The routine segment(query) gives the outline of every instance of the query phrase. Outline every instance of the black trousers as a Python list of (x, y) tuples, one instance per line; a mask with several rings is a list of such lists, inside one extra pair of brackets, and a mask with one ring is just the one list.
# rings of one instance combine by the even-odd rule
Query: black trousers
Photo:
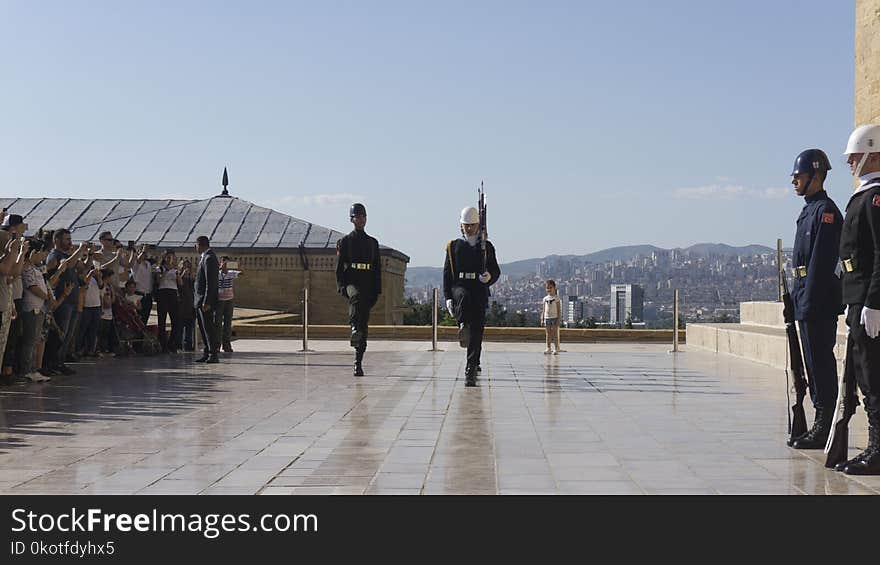
[(799, 331), (809, 383), (810, 394), (814, 407), (821, 407), (833, 411), (837, 398), (838, 388), (837, 363), (834, 352), (837, 336), (837, 317), (803, 320), (798, 322)]
[(864, 397), (864, 404), (866, 412), (876, 417), (880, 416), (880, 336), (872, 339), (867, 336), (864, 326), (859, 323), (863, 304), (850, 304), (847, 317), (847, 324), (850, 329), (848, 340), (848, 353), (846, 361), (846, 368), (847, 372), (854, 375), (856, 382)]
[(482, 288), (479, 295), (466, 287), (456, 286), (452, 288), (453, 310), (455, 316), (459, 323), (467, 323), (469, 330), (469, 339), (467, 349), (467, 368), (474, 368), (480, 364), (483, 337), (485, 325), (487, 302), (484, 297), (485, 292)]
[[(176, 290), (167, 288), (161, 289), (157, 292), (157, 314), (158, 336), (163, 351), (177, 349), (177, 343), (180, 331), (178, 319), (178, 294)], [(168, 317), (170, 317), (171, 331), (170, 338), (166, 330), (166, 322)]]
[(152, 309), (153, 301), (153, 294), (151, 293), (141, 295), (141, 308), (139, 313), (142, 321), (147, 326)]
[(375, 303), (375, 296), (366, 289), (362, 290), (354, 285), (347, 285), (346, 290), (349, 302), (349, 327), (356, 328), (360, 337), (358, 344), (354, 346), (356, 351), (361, 354), (366, 350), (367, 344), (368, 329), (369, 319), (372, 307)]
[(216, 334), (215, 315), (215, 310), (212, 308), (206, 312), (199, 308), (197, 310), (197, 317), (199, 329), (203, 344), (203, 351), (205, 355), (210, 355), (217, 351), (219, 347)]

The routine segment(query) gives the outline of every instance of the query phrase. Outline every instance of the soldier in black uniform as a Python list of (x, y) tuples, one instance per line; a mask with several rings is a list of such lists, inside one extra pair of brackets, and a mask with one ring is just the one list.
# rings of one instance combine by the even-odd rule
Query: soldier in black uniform
[(337, 260), (336, 278), (339, 293), (349, 300), (349, 309), (350, 343), (356, 353), (353, 376), (363, 376), (362, 362), (367, 343), (368, 325), (371, 308), (375, 305), (381, 292), (381, 276), (379, 244), (376, 239), (366, 234), (364, 230), (367, 220), (366, 210), (363, 204), (355, 203), (350, 208), (350, 219), (355, 229), (337, 242)]
[(494, 247), (490, 241), (485, 242), (485, 261), (481, 243), (479, 239), (480, 222), (478, 209), (469, 207), (462, 210), (460, 222), (462, 237), (447, 243), (443, 277), (443, 289), (448, 311), (459, 323), (459, 344), (467, 348), (466, 377), (466, 386), (476, 386), (476, 375), (479, 368), (486, 311), (490, 294), (489, 287), (497, 281), (500, 275), (500, 268), (497, 261)]
[(791, 175), (797, 194), (805, 198), (805, 204), (798, 218), (793, 250), (793, 280), (791, 290), (795, 319), (798, 323), (815, 416), (812, 428), (804, 435), (795, 439), (791, 446), (798, 449), (824, 449), (830, 431), (838, 389), (837, 364), (834, 353), (837, 335), (838, 316), (843, 312), (841, 297), (841, 283), (838, 274), (840, 236), (844, 217), (824, 189), (824, 182), (831, 165), (825, 153), (818, 149), (808, 149), (797, 155)]
[(860, 181), (847, 206), (840, 248), (843, 284), (843, 300), (847, 307), (847, 324), (849, 328), (846, 365), (847, 374), (853, 375), (864, 397), (864, 405), (868, 420), (868, 444), (865, 450), (854, 458), (835, 467), (849, 475), (880, 475), (880, 340), (878, 336), (880, 332), (880, 125), (864, 125), (855, 129), (849, 139), (845, 153), (853, 173)]

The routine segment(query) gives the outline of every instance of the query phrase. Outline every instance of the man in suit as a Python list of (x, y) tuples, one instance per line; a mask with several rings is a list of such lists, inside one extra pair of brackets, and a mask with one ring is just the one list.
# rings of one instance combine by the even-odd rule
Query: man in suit
[(194, 306), (197, 312), (199, 330), (204, 344), (203, 355), (197, 362), (215, 363), (219, 362), (217, 351), (218, 347), (215, 322), (215, 315), (218, 303), (219, 262), (217, 256), (210, 247), (209, 237), (204, 236), (198, 236), (195, 250), (200, 254), (194, 291)]

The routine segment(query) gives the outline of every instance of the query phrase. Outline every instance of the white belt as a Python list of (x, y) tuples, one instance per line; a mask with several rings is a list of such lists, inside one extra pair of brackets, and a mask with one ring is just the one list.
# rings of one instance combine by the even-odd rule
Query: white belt
[(476, 279), (477, 277), (477, 273), (471, 273), (459, 272), (459, 279)]

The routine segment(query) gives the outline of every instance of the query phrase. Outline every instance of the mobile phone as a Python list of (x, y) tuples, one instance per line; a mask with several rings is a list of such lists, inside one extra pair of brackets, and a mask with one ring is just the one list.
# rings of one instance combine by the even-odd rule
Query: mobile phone
[(239, 263), (236, 261), (227, 261), (227, 269), (236, 270), (240, 269), (239, 268)]
[(129, 240), (128, 243), (127, 249), (131, 250), (135, 249), (135, 244), (134, 240)]

